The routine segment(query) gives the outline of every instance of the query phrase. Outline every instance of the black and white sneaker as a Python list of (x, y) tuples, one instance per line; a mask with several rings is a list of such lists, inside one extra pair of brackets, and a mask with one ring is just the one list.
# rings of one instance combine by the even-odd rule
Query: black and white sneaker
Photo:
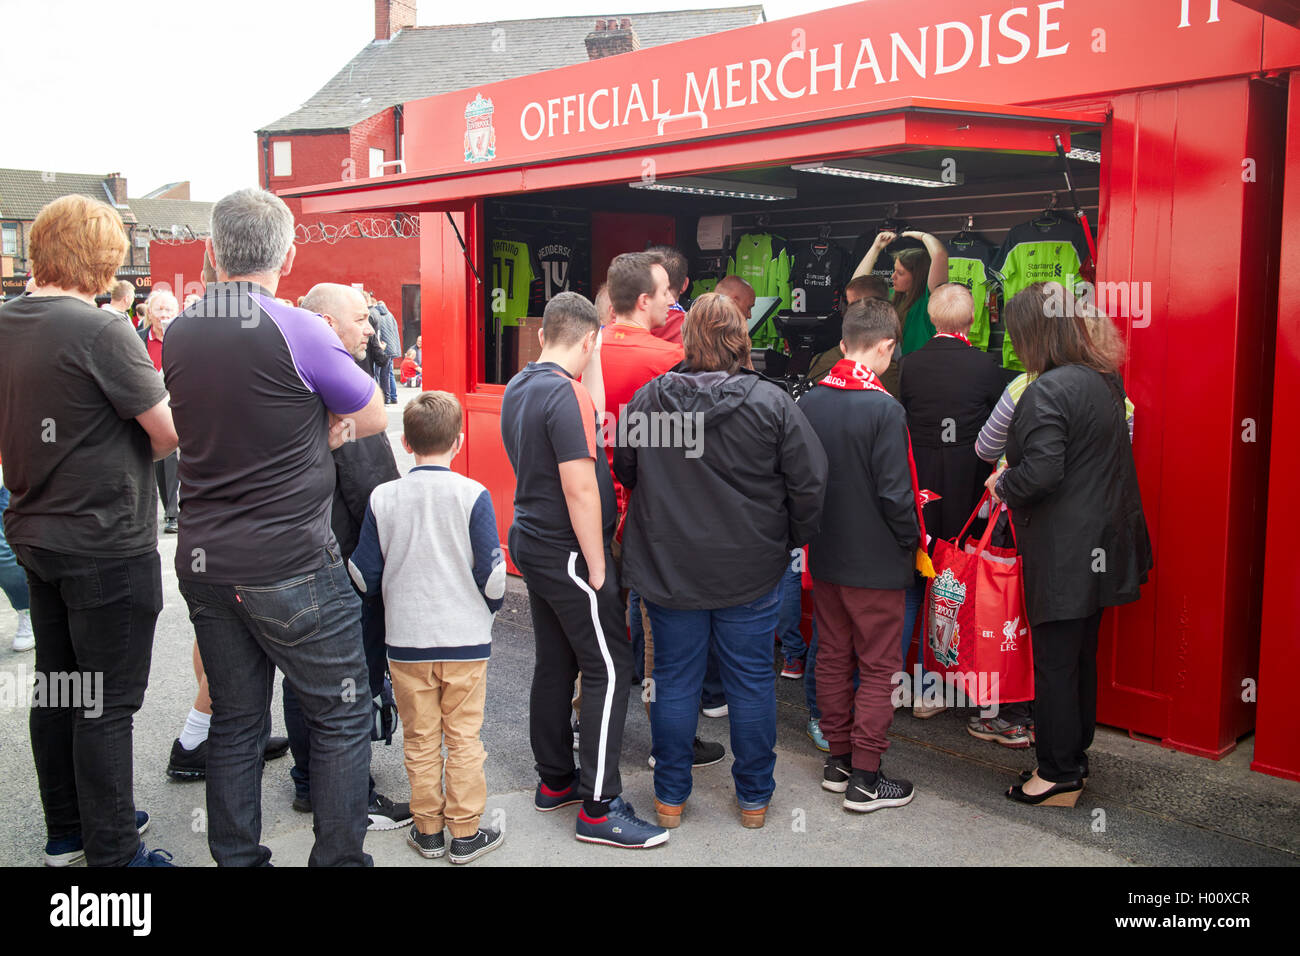
[[(725, 746), (715, 742), (705, 741), (698, 736), (694, 738), (693, 746), (692, 767), (697, 768), (713, 765), (721, 761), (726, 756)], [(653, 769), (657, 762), (652, 754), (648, 759), (648, 766)]]
[(414, 850), (427, 859), (434, 859), (442, 857), (446, 851), (444, 835), (441, 831), (435, 834), (425, 834), (420, 832), (417, 825), (412, 824), (407, 835), (407, 842)]
[(376, 794), (375, 798), (368, 808), (368, 815), (369, 821), (367, 829), (373, 831), (379, 831), (396, 829), (404, 825), (412, 820), (412, 814), (408, 803), (395, 803), (381, 794)]
[(454, 864), (465, 864), (497, 848), (504, 841), (504, 833), (492, 828), (480, 827), (475, 835), (465, 838), (452, 838), (449, 860)]
[(900, 807), (910, 803), (914, 795), (914, 789), (911, 782), (904, 780), (891, 780), (880, 771), (875, 775), (875, 780), (869, 783), (867, 774), (863, 771), (853, 770), (845, 795), (843, 805), (845, 809), (860, 812), (869, 812), (888, 807)]
[(843, 793), (847, 790), (852, 773), (850, 761), (829, 756), (825, 759), (822, 787), (830, 792)]

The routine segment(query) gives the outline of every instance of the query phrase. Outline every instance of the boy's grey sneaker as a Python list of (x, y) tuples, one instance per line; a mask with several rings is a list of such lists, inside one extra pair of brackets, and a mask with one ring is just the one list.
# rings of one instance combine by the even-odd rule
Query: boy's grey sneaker
[(869, 812), (883, 808), (904, 806), (913, 799), (914, 789), (911, 782), (904, 780), (891, 780), (884, 775), (882, 770), (876, 773), (874, 782), (868, 782), (868, 776), (864, 771), (853, 770), (845, 795), (843, 805), (845, 809), (860, 812)]
[(1014, 749), (1028, 749), (1031, 745), (1031, 739), (1027, 727), (1022, 724), (1009, 722), (1001, 717), (988, 718), (975, 715), (969, 718), (966, 728), (969, 734), (978, 739), (995, 742), (1003, 746)]
[(435, 834), (425, 834), (420, 831), (417, 825), (412, 824), (407, 835), (407, 843), (422, 856), (428, 859), (435, 859), (444, 855), (446, 851), (444, 835), (441, 831)]
[(376, 794), (375, 798), (368, 808), (369, 823), (367, 829), (373, 831), (390, 830), (399, 828), (413, 819), (408, 803), (395, 803), (381, 794)]
[(504, 833), (493, 828), (480, 827), (476, 833), (471, 837), (452, 839), (449, 859), (452, 864), (465, 864), (497, 848), (504, 841)]
[(843, 793), (847, 790), (852, 773), (851, 766), (849, 761), (829, 756), (825, 759), (822, 787), (830, 792)]

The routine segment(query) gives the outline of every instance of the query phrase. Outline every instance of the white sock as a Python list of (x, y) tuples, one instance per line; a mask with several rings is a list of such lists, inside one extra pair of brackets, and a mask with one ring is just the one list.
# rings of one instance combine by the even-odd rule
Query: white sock
[(191, 707), (179, 739), (183, 748), (192, 751), (208, 738), (211, 715), (202, 713)]

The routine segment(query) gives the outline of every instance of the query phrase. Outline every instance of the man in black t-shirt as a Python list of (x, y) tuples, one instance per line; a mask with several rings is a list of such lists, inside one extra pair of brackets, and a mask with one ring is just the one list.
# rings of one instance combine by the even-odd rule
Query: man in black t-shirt
[(310, 726), (321, 728), (312, 747), (312, 798), (316, 838), (309, 862), (314, 865), (364, 865), (371, 719), (360, 627), (360, 606), (329, 523), (336, 474), (330, 448), (381, 431), (387, 423), (382, 394), (319, 316), (277, 301), (275, 288), (294, 262), (292, 214), (280, 199), (259, 189), (233, 192), (214, 205), (208, 247), (218, 279), (168, 327), (163, 350), (163, 368), (182, 445), (180, 474), (183, 496), (176, 569), (205, 665), (213, 706), (206, 770), (209, 848), (219, 865), (258, 866), (272, 855), (261, 843), (261, 767), (271, 728), (268, 706), (277, 666), (292, 685)]
[[(28, 577), (37, 672), (40, 677), (29, 727), (47, 830), (45, 863), (62, 867), (84, 858), (92, 866), (167, 865), (165, 855), (147, 853), (138, 836), (149, 817), (133, 808), (132, 718), (143, 702), (162, 592), (152, 463), (173, 453), (177, 440), (163, 384), (138, 336), (118, 315), (94, 307), (95, 295), (108, 287), (128, 245), (119, 215), (110, 206), (82, 196), (65, 196), (45, 206), (33, 224), (30, 239), (35, 287), (0, 310), (0, 457), (12, 499), (4, 515), (5, 535)], [(77, 680), (54, 682), (57, 674)]]
[[(530, 736), (540, 778), (534, 806), (542, 812), (581, 802), (576, 834), (580, 841), (640, 849), (667, 842), (668, 831), (639, 819), (620, 796), (619, 760), (632, 666), (623, 605), (610, 549), (616, 515), (614, 490), (606, 458), (598, 439), (598, 409), (580, 378), (598, 349), (600, 328), (594, 306), (579, 294), (565, 291), (547, 303), (539, 336), (542, 354), (512, 378), (503, 397), (501, 423), (503, 442), (516, 476), (514, 519), (509, 535), (510, 554), (528, 586), (536, 647), (535, 667), (530, 697)], [(571, 692), (581, 670), (584, 702), (580, 714), (581, 775), (575, 775), (570, 720)], [(592, 384), (603, 398), (603, 386)]]

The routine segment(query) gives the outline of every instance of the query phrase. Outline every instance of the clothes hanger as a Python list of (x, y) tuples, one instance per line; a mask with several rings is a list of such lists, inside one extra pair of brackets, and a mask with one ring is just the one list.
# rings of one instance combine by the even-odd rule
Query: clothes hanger
[(1043, 211), (1040, 217), (1033, 222), (1034, 226), (1047, 227), (1056, 224), (1062, 221), (1057, 209), (1060, 195), (1054, 190), (1050, 195), (1049, 204)]

